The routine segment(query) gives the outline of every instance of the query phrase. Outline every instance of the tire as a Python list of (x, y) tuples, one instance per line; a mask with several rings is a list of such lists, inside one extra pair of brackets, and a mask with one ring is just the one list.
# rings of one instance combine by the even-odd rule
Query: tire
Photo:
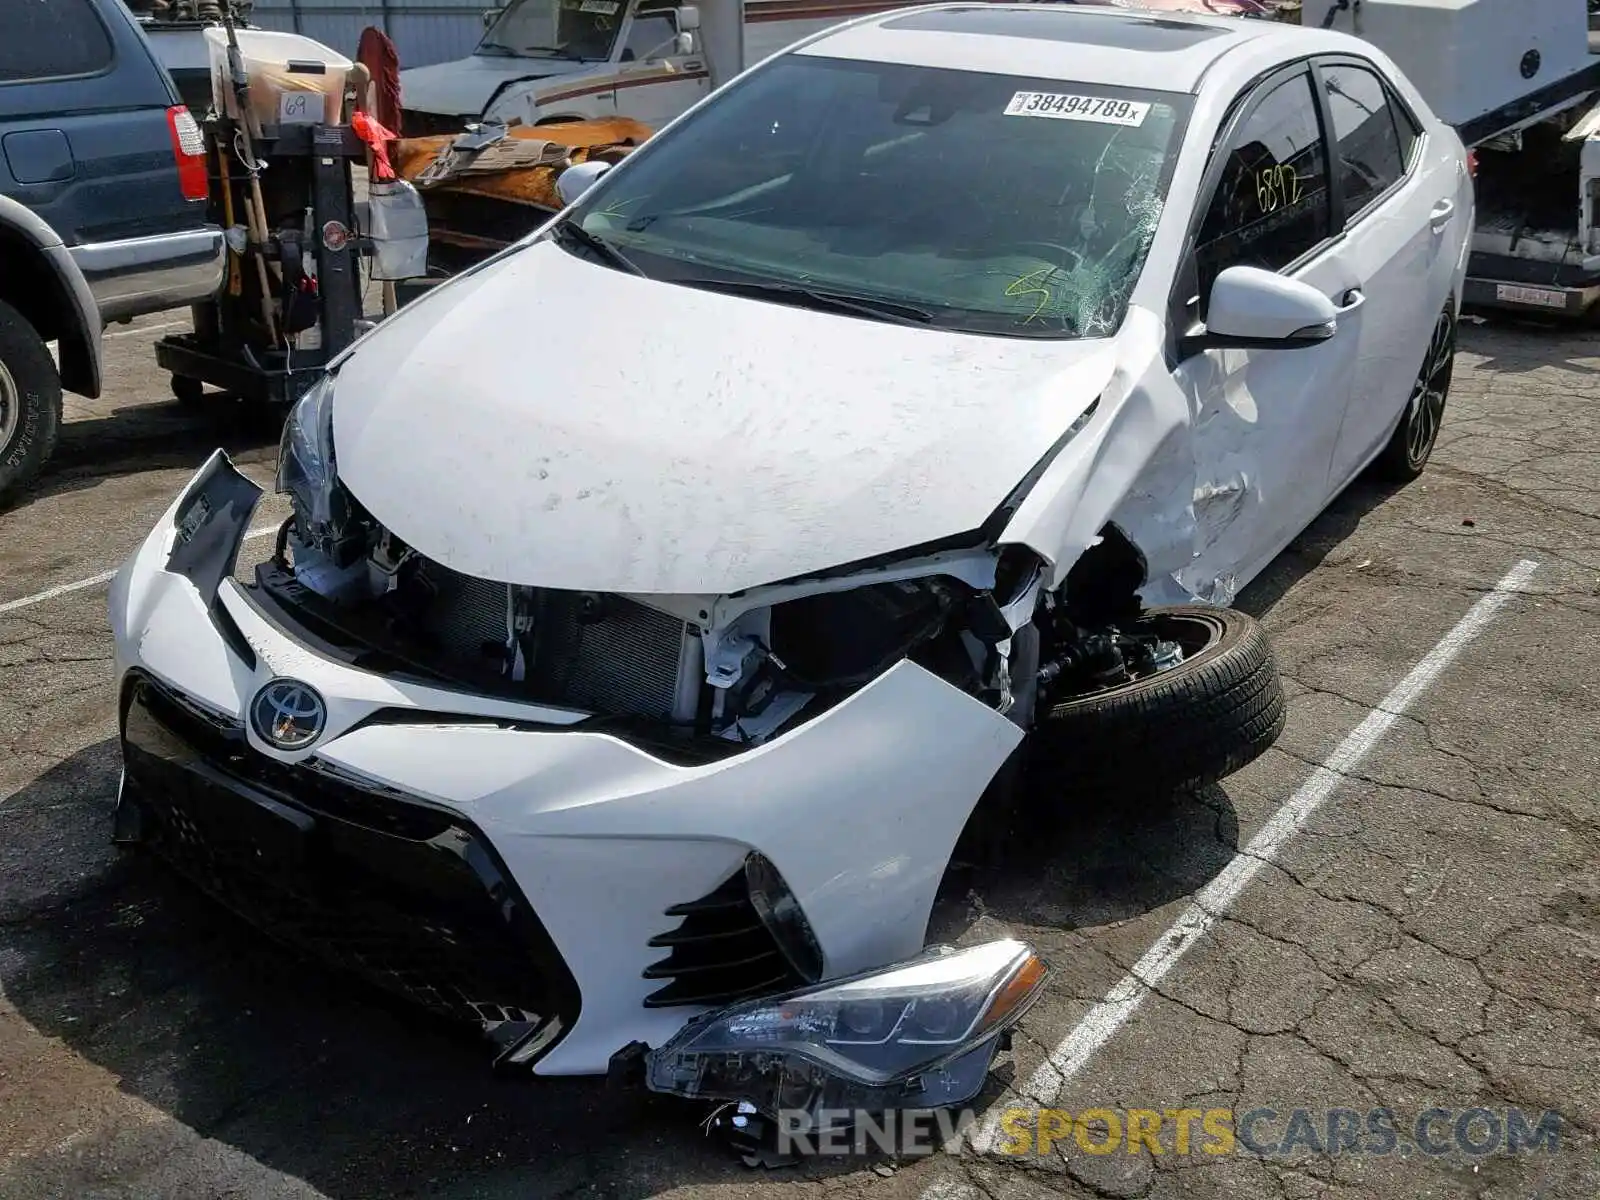
[(1372, 465), (1374, 477), (1394, 483), (1409, 483), (1422, 475), (1436, 443), (1451, 385), (1457, 338), (1457, 323), (1454, 306), (1450, 303), (1438, 317), (1419, 375), (1391, 440)]
[(62, 414), (62, 392), (57, 369), (47, 347), (28, 321), (9, 305), (0, 300), (0, 499), (35, 478), (55, 450)]
[(1056, 700), (1040, 714), (1031, 736), (1030, 765), (1036, 781), (1054, 783), (1075, 794), (1119, 796), (1134, 792), (1152, 797), (1217, 782), (1262, 755), (1277, 739), (1284, 727), (1286, 707), (1275, 658), (1264, 631), (1249, 615), (1234, 610), (1197, 605), (1147, 609), (1126, 633), (1142, 627), (1185, 645), (1185, 661), (1155, 675), (1095, 692)]
[(184, 407), (195, 407), (204, 402), (206, 395), (204, 383), (198, 379), (173, 375), (170, 382), (171, 392), (177, 402)]

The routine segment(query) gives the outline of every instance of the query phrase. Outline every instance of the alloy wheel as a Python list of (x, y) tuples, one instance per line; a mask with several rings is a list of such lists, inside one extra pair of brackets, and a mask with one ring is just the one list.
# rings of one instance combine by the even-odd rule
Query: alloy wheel
[(1455, 349), (1455, 322), (1452, 314), (1448, 310), (1440, 315), (1434, 329), (1427, 354), (1408, 406), (1406, 438), (1407, 460), (1413, 469), (1419, 469), (1430, 455), (1439, 433), (1452, 374)]

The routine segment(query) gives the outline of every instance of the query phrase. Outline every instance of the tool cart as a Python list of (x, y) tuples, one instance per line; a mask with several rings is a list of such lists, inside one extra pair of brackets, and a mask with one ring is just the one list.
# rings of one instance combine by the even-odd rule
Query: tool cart
[(327, 362), (350, 344), (365, 327), (361, 260), (373, 252), (373, 241), (356, 227), (352, 166), (369, 161), (370, 149), (353, 124), (353, 97), (365, 71), (316, 41), (295, 35), (234, 28), (231, 22), (204, 30), (210, 52), (214, 104), (202, 125), (209, 161), (211, 219), (227, 231), (228, 262), (224, 285), (213, 298), (193, 308), (193, 333), (164, 337), (156, 343), (157, 364), (171, 372), (173, 393), (181, 402), (197, 402), (208, 383), (242, 399), (290, 405), (315, 382)]

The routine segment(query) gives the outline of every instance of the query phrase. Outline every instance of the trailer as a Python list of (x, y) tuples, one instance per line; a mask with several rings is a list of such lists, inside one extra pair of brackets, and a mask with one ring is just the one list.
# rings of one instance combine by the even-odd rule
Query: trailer
[(1476, 160), (1477, 216), (1463, 301), (1468, 307), (1581, 318), (1600, 302), (1600, 35), (1593, 0), (1302, 0), (1298, 21), (1349, 32), (1375, 43), (1403, 69), (1439, 115), (1455, 127)]

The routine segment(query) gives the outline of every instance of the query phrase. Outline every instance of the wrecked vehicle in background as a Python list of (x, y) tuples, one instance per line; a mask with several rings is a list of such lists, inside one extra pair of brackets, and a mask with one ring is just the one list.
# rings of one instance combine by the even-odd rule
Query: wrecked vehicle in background
[[(1267, 639), (1231, 599), (1369, 463), (1402, 480), (1424, 469), (1444, 406), (1471, 195), (1459, 146), (1391, 67), (1348, 37), (1264, 21), (1156, 17), (1113, 8), (946, 5), (858, 20), (770, 60), (619, 162), (575, 165), (559, 181), (570, 207), (534, 235), (402, 309), (336, 360), (286, 424), (277, 479), (294, 512), (249, 584), (232, 574), (260, 490), (217, 452), (114, 580), (111, 597), (125, 762), (117, 836), (148, 844), (269, 930), (490, 1036), (502, 1065), (544, 1075), (639, 1071), (655, 1090), (777, 1107), (955, 1107), (976, 1096), (999, 1044), (1043, 986), (1045, 965), (1016, 941), (924, 952), (934, 894), (962, 839), (1027, 821), (1031, 805), (1148, 805), (1182, 784), (1219, 779), (1263, 753), (1283, 728), (1284, 699)], [(1375, 196), (1328, 169), (1313, 56), (1378, 86), (1376, 113), (1417, 123), (1400, 178)], [(1333, 110), (1345, 158), (1367, 155), (1383, 130)], [(1458, 197), (1461, 224), (1433, 233), (1427, 217), (1440, 188)]]
[[(408, 136), (453, 134), (478, 121), (534, 125), (628, 117), (658, 129), (748, 67), (837, 23), (906, 6), (903, 0), (833, 0), (797, 5), (787, 0), (702, 0), (694, 5), (673, 0), (512, 0), (492, 12), (482, 39), (467, 58), (403, 70), (404, 131)], [(1273, 15), (1261, 0), (1038, 0), (1042, 3), (1088, 3), (1152, 11), (1254, 17)]]

